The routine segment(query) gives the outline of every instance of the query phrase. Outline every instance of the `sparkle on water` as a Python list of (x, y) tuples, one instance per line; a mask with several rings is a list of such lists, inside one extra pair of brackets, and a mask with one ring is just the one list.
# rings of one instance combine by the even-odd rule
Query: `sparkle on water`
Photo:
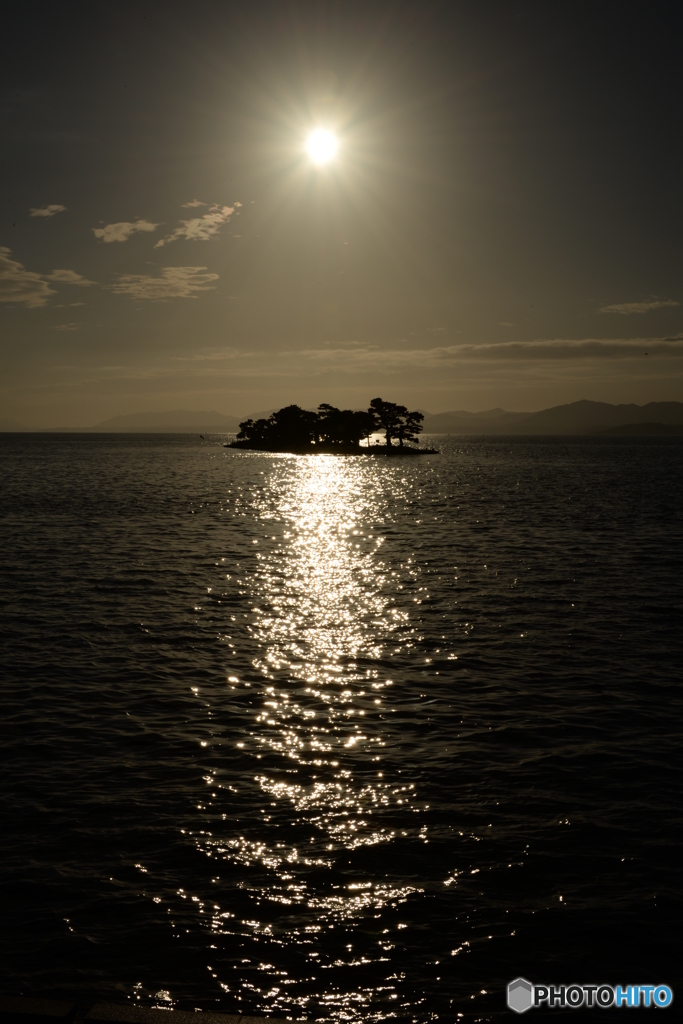
[(317, 165), (322, 165), (327, 163), (333, 159), (337, 152), (338, 146), (338, 141), (332, 133), (324, 129), (317, 129), (309, 135), (306, 145), (306, 150), (312, 161)]
[[(397, 908), (421, 888), (409, 884), (357, 879), (342, 886), (322, 883), (313, 893), (298, 869), (329, 871), (340, 851), (391, 843), (397, 832), (372, 816), (399, 807), (419, 813), (414, 784), (385, 779), (379, 758), (386, 741), (382, 727), (383, 698), (392, 682), (381, 669), (368, 667), (368, 659), (380, 658), (383, 644), (375, 638), (411, 631), (407, 613), (394, 607), (384, 584), (391, 569), (382, 562), (376, 491), (368, 487), (368, 465), (330, 456), (296, 460), (281, 459), (265, 489), (253, 500), (258, 521), (280, 525), (281, 543), (257, 555), (257, 570), (248, 582), (254, 601), (254, 635), (261, 653), (251, 664), (266, 681), (263, 702), (243, 743), (245, 754), (275, 762), (277, 775), (263, 771), (254, 777), (270, 807), (260, 837), (241, 835), (225, 839), (205, 832), (194, 837), (199, 850), (211, 857), (247, 866), (259, 864), (270, 876), (260, 893), (270, 903), (317, 912), (316, 941), (323, 941), (325, 931), (385, 908)], [(278, 810), (288, 808), (311, 829), (305, 849), (281, 839), (275, 822), (283, 817)], [(322, 996), (328, 1011), (348, 1015), (355, 1002), (368, 1013), (371, 994), (338, 992), (333, 988)], [(357, 782), (347, 759), (362, 749), (377, 769)], [(233, 933), (230, 917), (216, 903), (211, 927), (215, 937)], [(272, 992), (272, 1006), (282, 1010), (304, 1009), (309, 997), (288, 997)], [(272, 927), (264, 921), (251, 921), (254, 937), (272, 938)], [(311, 942), (307, 925), (299, 942)], [(231, 677), (233, 690), (241, 689), (238, 677)], [(311, 783), (298, 781), (302, 770)], [(216, 787), (216, 780), (209, 775), (207, 785)]]

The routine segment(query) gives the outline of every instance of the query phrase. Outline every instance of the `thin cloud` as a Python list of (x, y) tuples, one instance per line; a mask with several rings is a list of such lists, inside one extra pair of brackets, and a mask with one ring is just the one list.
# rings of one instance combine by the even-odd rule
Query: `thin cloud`
[(66, 206), (59, 204), (52, 204), (38, 208), (30, 208), (29, 217), (52, 217), (59, 213), (67, 210)]
[(653, 310), (670, 307), (675, 307), (679, 306), (679, 302), (674, 300), (650, 300), (651, 301), (625, 303), (608, 305), (602, 307), (597, 311), (602, 314), (609, 313), (624, 315), (643, 314)]
[(92, 286), (96, 283), (87, 279), (81, 275), (71, 270), (65, 269), (57, 269), (45, 275), (46, 279), (57, 283), (69, 284), (84, 287)]
[(0, 302), (22, 304), (30, 308), (44, 306), (51, 295), (57, 294), (44, 277), (40, 274), (26, 270), (21, 263), (11, 258), (11, 249), (4, 247), (0, 247)]
[(67, 323), (65, 324), (57, 325), (55, 329), (62, 331), (72, 331), (80, 329), (81, 325), (80, 323)]
[(683, 338), (589, 339), (558, 339), (523, 342), (511, 342), (495, 344), (453, 346), (448, 352), (450, 357), (472, 360), (482, 359), (503, 360), (561, 360), (641, 358), (646, 350), (650, 355), (675, 356), (683, 355)]
[(205, 241), (216, 235), (223, 225), (229, 221), (235, 210), (241, 204), (236, 203), (232, 206), (214, 206), (206, 213), (199, 217), (186, 220), (181, 220), (180, 225), (170, 235), (156, 243), (155, 248), (169, 244), (180, 239), (195, 241)]
[(0, 246), (0, 302), (22, 304), (30, 308), (43, 307), (51, 296), (57, 294), (51, 283), (84, 286), (91, 286), (95, 283), (68, 269), (54, 270), (45, 275), (27, 270), (21, 263), (11, 257), (11, 249)]
[(117, 294), (127, 295), (135, 299), (154, 300), (164, 300), (172, 298), (197, 298), (196, 293), (210, 290), (215, 287), (214, 283), (220, 275), (208, 272), (206, 267), (167, 267), (162, 270), (160, 276), (131, 274), (119, 276), (118, 281), (110, 287)]
[(650, 358), (683, 358), (683, 336), (671, 338), (548, 340), (471, 345), (467, 344), (427, 349), (407, 349), (389, 350), (374, 346), (311, 350), (304, 350), (290, 355), (299, 355), (322, 368), (334, 368), (344, 371), (359, 372), (373, 367), (397, 370), (410, 367), (436, 368), (466, 362), (498, 361), (502, 362), (561, 361), (627, 359), (642, 359), (646, 352)]
[(195, 199), (195, 200), (182, 204), (181, 204), (183, 208), (195, 208), (197, 207), (208, 206), (208, 204), (201, 201)]
[(109, 224), (101, 228), (96, 228), (92, 229), (96, 238), (100, 239), (105, 243), (124, 242), (130, 238), (134, 233), (141, 232), (151, 232), (156, 230), (160, 225), (149, 222), (145, 220), (140, 219), (135, 222), (120, 222)]

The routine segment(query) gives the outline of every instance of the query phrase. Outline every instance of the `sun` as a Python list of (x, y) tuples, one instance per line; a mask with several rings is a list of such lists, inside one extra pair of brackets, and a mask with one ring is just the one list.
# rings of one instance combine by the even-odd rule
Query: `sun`
[(314, 164), (319, 165), (323, 165), (328, 163), (335, 157), (338, 147), (338, 140), (332, 133), (324, 129), (317, 129), (308, 136), (306, 143), (306, 151)]

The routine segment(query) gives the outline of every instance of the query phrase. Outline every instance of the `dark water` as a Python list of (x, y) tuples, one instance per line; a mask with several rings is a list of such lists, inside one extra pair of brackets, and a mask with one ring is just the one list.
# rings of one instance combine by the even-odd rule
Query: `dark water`
[(669, 439), (440, 439), (443, 455), (408, 461), (277, 456), (225, 451), (216, 437), (0, 435), (2, 506), (2, 910), (0, 988), (9, 992), (42, 993), (333, 1020), (493, 1020), (504, 1014), (504, 986), (518, 974), (539, 982), (675, 983), (680, 976), (681, 854), (681, 640), (683, 444)]

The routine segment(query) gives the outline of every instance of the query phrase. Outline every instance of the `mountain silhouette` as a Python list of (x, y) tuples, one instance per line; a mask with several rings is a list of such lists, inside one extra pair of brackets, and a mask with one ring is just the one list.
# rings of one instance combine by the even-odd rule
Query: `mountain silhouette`
[(457, 412), (445, 413), (425, 417), (424, 430), (426, 434), (439, 433), (481, 435), (571, 435), (592, 434), (628, 425), (657, 423), (670, 426), (683, 425), (683, 402), (655, 402), (640, 406), (633, 404), (616, 405), (586, 400), (582, 400), (570, 404), (553, 407), (534, 413), (509, 413), (499, 409), (478, 413)]

